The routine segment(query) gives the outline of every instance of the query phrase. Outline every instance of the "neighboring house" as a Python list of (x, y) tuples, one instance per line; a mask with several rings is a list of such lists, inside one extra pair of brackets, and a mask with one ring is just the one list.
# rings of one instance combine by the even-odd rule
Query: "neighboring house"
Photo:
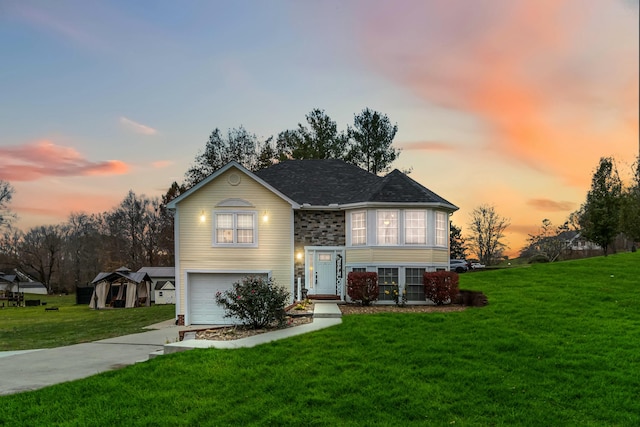
[(16, 274), (7, 274), (0, 272), (0, 291), (4, 291), (25, 293), (46, 295), (48, 293), (46, 288), (41, 282), (34, 281), (24, 274), (16, 272)]
[(586, 239), (582, 236), (580, 232), (574, 231), (563, 231), (557, 236), (564, 240), (567, 249), (573, 251), (581, 251), (602, 250), (602, 247), (597, 244)]
[(17, 290), (14, 290), (14, 287), (17, 288), (18, 282), (16, 274), (6, 274), (0, 271), (0, 291), (17, 292)]
[[(138, 270), (138, 272), (147, 273), (152, 281), (151, 287), (155, 291), (151, 293), (151, 302), (157, 303), (156, 298), (158, 291), (157, 287), (159, 282), (163, 282), (163, 286), (165, 286), (167, 281), (173, 282), (175, 279), (175, 267), (143, 267)], [(168, 304), (168, 302), (163, 302), (159, 304)], [(172, 304), (175, 302), (170, 302)]]
[(127, 267), (122, 267), (113, 272), (100, 272), (92, 282), (94, 290), (89, 307), (98, 309), (107, 307), (120, 308), (129, 308), (143, 306), (150, 306), (151, 280), (148, 274), (143, 272), (131, 272)]
[(154, 289), (155, 299), (155, 304), (175, 304), (176, 296), (175, 286), (175, 282), (171, 280), (163, 280), (157, 282)]
[(215, 293), (230, 288), (232, 283), (247, 275), (270, 277), (290, 292), (293, 300), (298, 298), (297, 280), (307, 290), (310, 297), (329, 297), (345, 301), (347, 273), (351, 271), (371, 271), (379, 274), (380, 300), (391, 300), (384, 292), (396, 283), (405, 291), (410, 302), (424, 302), (422, 272), (449, 269), (449, 217), (457, 207), (397, 170), (381, 177), (339, 160), (292, 160), (252, 173), (234, 161), (226, 165), (169, 203), (168, 207), (175, 211), (176, 273), (176, 311), (178, 324), (227, 324), (223, 309), (215, 303)]

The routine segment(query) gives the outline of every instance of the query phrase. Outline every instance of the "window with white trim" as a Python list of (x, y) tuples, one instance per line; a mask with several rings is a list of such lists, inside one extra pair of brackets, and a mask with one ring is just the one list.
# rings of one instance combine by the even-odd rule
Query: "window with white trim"
[(378, 268), (379, 301), (394, 301), (394, 292), (400, 292), (399, 288), (398, 275), (399, 268)]
[(447, 241), (447, 217), (446, 213), (442, 212), (436, 212), (436, 219), (435, 223), (436, 239), (435, 244), (438, 246), (448, 246)]
[(357, 246), (366, 245), (366, 235), (367, 231), (366, 222), (366, 211), (362, 211), (358, 212), (353, 212), (351, 215), (351, 246)]
[(422, 245), (426, 244), (426, 216), (424, 210), (406, 210), (404, 218), (405, 244), (410, 245)]
[(218, 212), (214, 214), (214, 245), (227, 246), (257, 246), (257, 237), (256, 212)]
[(405, 268), (405, 289), (408, 302), (409, 301), (425, 301), (424, 287), (423, 282), (423, 277), (425, 270), (424, 268)]
[(377, 241), (378, 245), (398, 245), (398, 210), (377, 210)]

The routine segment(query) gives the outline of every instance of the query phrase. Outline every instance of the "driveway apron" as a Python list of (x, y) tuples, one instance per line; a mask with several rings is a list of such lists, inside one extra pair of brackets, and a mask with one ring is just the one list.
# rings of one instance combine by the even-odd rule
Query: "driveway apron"
[(178, 341), (178, 327), (170, 327), (137, 334), (123, 336), (94, 342), (34, 351), (0, 353), (0, 373), (0, 395), (6, 395), (30, 390), (34, 390), (55, 384), (87, 377), (102, 372), (120, 368), (138, 362), (148, 360), (149, 353), (162, 349), (165, 343)]

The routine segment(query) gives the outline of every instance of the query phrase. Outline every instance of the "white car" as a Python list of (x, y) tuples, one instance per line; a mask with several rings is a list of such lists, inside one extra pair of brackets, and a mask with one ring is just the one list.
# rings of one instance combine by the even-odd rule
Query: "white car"
[(482, 269), (486, 267), (485, 265), (478, 262), (475, 262), (471, 264), (472, 269)]

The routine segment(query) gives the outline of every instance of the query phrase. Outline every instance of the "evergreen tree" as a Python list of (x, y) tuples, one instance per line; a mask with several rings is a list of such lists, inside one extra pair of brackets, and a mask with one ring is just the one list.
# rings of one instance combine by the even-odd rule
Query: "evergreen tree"
[(599, 166), (593, 176), (591, 188), (587, 195), (587, 200), (582, 206), (579, 221), (580, 227), (585, 238), (601, 246), (606, 257), (611, 244), (620, 231), (620, 217), (622, 202), (622, 184), (612, 158), (603, 156), (600, 160)]
[(354, 116), (354, 127), (348, 130), (349, 137), (353, 140), (347, 158), (348, 161), (372, 173), (376, 174), (388, 171), (393, 163), (400, 154), (400, 150), (392, 147), (393, 140), (396, 134), (398, 129), (397, 125), (392, 125), (388, 117), (376, 111), (365, 108), (359, 115)]

